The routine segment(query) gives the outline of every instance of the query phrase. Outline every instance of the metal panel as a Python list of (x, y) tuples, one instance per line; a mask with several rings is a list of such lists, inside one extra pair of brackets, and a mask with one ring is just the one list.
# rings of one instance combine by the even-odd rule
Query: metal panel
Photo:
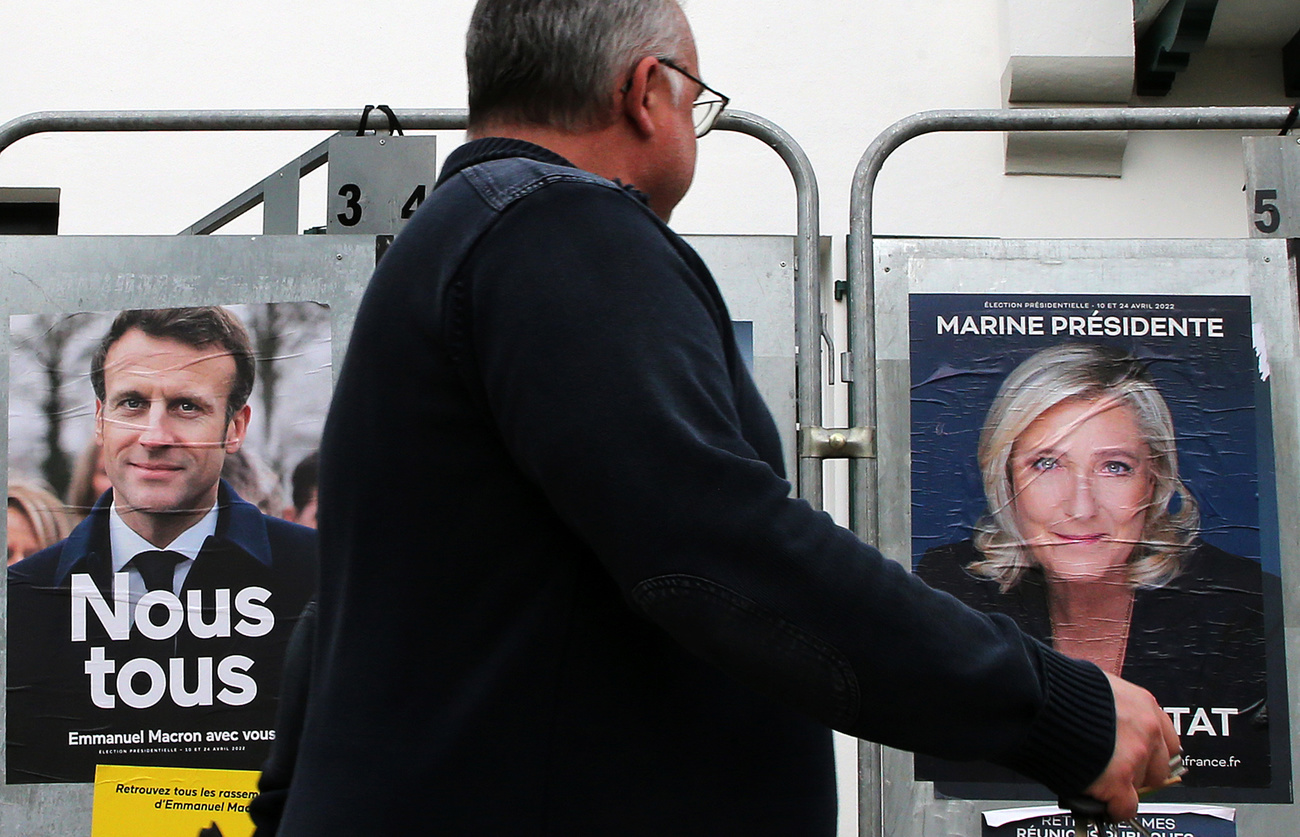
[[(10, 346), (9, 322), (11, 314), (60, 314), (81, 311), (113, 311), (125, 308), (268, 302), (315, 301), (331, 306), (333, 368), (338, 368), (362, 289), (374, 267), (373, 240), (277, 236), (269, 237), (99, 238), (3, 237), (0, 246), (0, 345)], [(0, 834), (4, 837), (46, 837), (84, 835), (90, 831), (92, 785), (0, 785)], [(6, 407), (0, 411), (8, 434), (9, 360), (7, 352), (0, 364), (0, 396)], [(9, 450), (0, 451), (0, 471), (8, 472)]]
[[(879, 456), (881, 487), (872, 501), (878, 505), (879, 545), (885, 554), (904, 559), (913, 553), (912, 453), (909, 295), (921, 293), (1033, 294), (1036, 298), (1080, 292), (1101, 295), (1249, 295), (1254, 328), (1266, 347), (1270, 404), (1259, 403), (1258, 411), (1271, 415), (1274, 480), (1267, 479), (1268, 465), (1261, 450), (1260, 474), (1261, 516), (1273, 490), (1279, 510), (1293, 509), (1300, 500), (1300, 463), (1291, 455), (1300, 440), (1300, 344), (1295, 277), (1283, 242), (1239, 240), (1205, 241), (1001, 241), (890, 240), (877, 242), (875, 271)], [(1017, 805), (1008, 801), (936, 799), (930, 782), (913, 781), (912, 755), (887, 749), (882, 755), (882, 824), (884, 833), (901, 837), (981, 834), (980, 811)], [(1300, 572), (1300, 557), (1291, 546), (1300, 541), (1300, 518), (1284, 512), (1276, 521), (1261, 519), (1261, 528), (1276, 527), (1283, 584), (1284, 645), (1290, 696), (1296, 695), (1300, 640), (1294, 627), (1300, 599), (1293, 581)], [(1261, 837), (1292, 831), (1296, 815), (1295, 804), (1236, 803), (1239, 835)], [(1297, 718), (1292, 717), (1289, 753), (1274, 753), (1274, 762), (1297, 759)], [(1293, 698), (1276, 712), (1296, 705)], [(1230, 804), (1231, 793), (1219, 797)]]
[(772, 411), (782, 438), (787, 476), (794, 483), (796, 463), (795, 299), (794, 242), (790, 237), (774, 236), (690, 236), (686, 239), (699, 253), (711, 270), (723, 294), (733, 321), (753, 323), (753, 374), (761, 393)]
[[(814, 428), (821, 424), (821, 266), (828, 247), (818, 234), (818, 186), (806, 155), (783, 129), (759, 117), (739, 111), (724, 114), (718, 128), (749, 134), (768, 144), (783, 159), (795, 180), (799, 234), (788, 246), (776, 244), (770, 254), (733, 258), (725, 253), (708, 256), (711, 244), (699, 243), (713, 264), (736, 319), (749, 319), (754, 324), (755, 374), (760, 388), (778, 414), (791, 479), (802, 485), (802, 494), (814, 507), (821, 507), (822, 489), (820, 458), (810, 455), (796, 459), (794, 430), (797, 421)], [(325, 110), (321, 111), (138, 111), (132, 112), (34, 113), (0, 125), (0, 152), (22, 137), (49, 131), (341, 130), (354, 123), (351, 111)], [(89, 812), (89, 788), (53, 790), (28, 787), (0, 789), (0, 834), (85, 834)], [(103, 308), (188, 304), (207, 301), (207, 297), (194, 298), (194, 286), (168, 284), (167, 276), (146, 276), (139, 303), (110, 292), (98, 303), (54, 299), (56, 311), (74, 305)], [(271, 191), (260, 184), (184, 232), (207, 233), (264, 199)], [(347, 341), (361, 284), (357, 283), (350, 298), (341, 297), (333, 303), (336, 366)], [(403, 121), (412, 129), (451, 129), (464, 127), (465, 111), (441, 110), (403, 115)], [(267, 231), (286, 231), (292, 215), (292, 196), (285, 195), (270, 212)], [(749, 294), (742, 287), (755, 276), (779, 280), (780, 300), (766, 299), (766, 291)], [(374, 250), (334, 245), (340, 262), (367, 264)], [(313, 151), (299, 160), (300, 173), (306, 173), (324, 159)], [(33, 273), (45, 273), (49, 263), (37, 258), (30, 266)], [(322, 270), (313, 278), (332, 290), (335, 284)], [(95, 265), (93, 249), (82, 251), (80, 264)], [(0, 249), (0, 267), (7, 266), (10, 254)], [(799, 303), (786, 308), (785, 292)], [(228, 286), (238, 291), (239, 281), (233, 276)], [(81, 300), (97, 297), (88, 288)], [(288, 299), (304, 299), (300, 293), (290, 293)], [(113, 246), (104, 247), (111, 260)], [(314, 284), (310, 276), (298, 283)], [(125, 258), (123, 270), (133, 269)], [(780, 333), (789, 338), (782, 346)]]
[(1247, 137), (1243, 139), (1247, 179), (1246, 192), (1250, 234), (1254, 238), (1300, 238), (1300, 137)]
[[(9, 314), (115, 310), (131, 307), (315, 300), (331, 305), (334, 365), (338, 369), (361, 293), (373, 269), (374, 242), (367, 238), (269, 236), (265, 237), (221, 237), (133, 238), (72, 237), (59, 239), (18, 237), (0, 240), (0, 270), (8, 279), (0, 290), (0, 345), (7, 345)], [(795, 239), (781, 236), (700, 236), (689, 239), (712, 269), (726, 298), (733, 321), (751, 324), (754, 376), (763, 395), (773, 409), (781, 433), (787, 469), (793, 480), (796, 466), (796, 304)], [(72, 835), (88, 832), (92, 789), (90, 785), (25, 785), (0, 787), (0, 837)], [(8, 358), (0, 364), (0, 390), (8, 412)], [(0, 455), (0, 469), (8, 469), (8, 451)]]
[(339, 135), (328, 140), (328, 200), (326, 232), (330, 234), (396, 234), (432, 190), (436, 177), (436, 137), (391, 135), (349, 136)]
[(295, 161), (269, 176), (263, 183), (263, 234), (297, 235), (299, 231), (299, 165)]

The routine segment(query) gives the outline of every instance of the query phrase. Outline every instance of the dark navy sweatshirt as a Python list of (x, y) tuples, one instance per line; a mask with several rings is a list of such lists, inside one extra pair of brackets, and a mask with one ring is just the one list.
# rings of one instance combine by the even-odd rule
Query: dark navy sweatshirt
[(721, 294), (698, 255), (651, 212), (635, 191), (578, 170), (545, 149), (513, 140), (484, 139), (463, 146), (449, 157), (438, 186), (384, 256), (361, 304), (327, 424), (321, 455), (322, 586), (312, 688), (282, 831), (290, 837), (366, 834), (563, 835), (831, 835), (836, 821), (830, 727), (892, 746), (953, 758), (994, 760), (1063, 792), (1079, 791), (1100, 773), (1112, 752), (1115, 717), (1108, 684), (1096, 666), (1067, 659), (1021, 633), (1009, 618), (984, 616), (933, 590), (798, 498), (783, 475), (778, 434), (737, 350)]

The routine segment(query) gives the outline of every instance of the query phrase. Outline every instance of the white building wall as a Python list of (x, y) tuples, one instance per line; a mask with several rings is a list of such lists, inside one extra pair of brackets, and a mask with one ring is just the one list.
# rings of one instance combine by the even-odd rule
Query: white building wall
[[(202, 6), (139, 0), (126, 5), (51, 0), (30, 8), (5, 10), (6, 48), (0, 56), (0, 122), (37, 110), (87, 109), (356, 107), (383, 102), (400, 109), (463, 106), (462, 39), (472, 0), (264, 3), (240, 0)], [(792, 3), (781, 0), (689, 0), (687, 7), (696, 30), (706, 79), (733, 97), (733, 106), (769, 118), (789, 131), (807, 152), (820, 178), (823, 232), (840, 237), (847, 231), (848, 191), (854, 168), (871, 139), (897, 119), (930, 108), (1000, 108), (1007, 47), (1001, 0), (936, 0), (927, 4), (846, 2)], [(1004, 138), (998, 134), (925, 137), (906, 146), (887, 163), (878, 187), (877, 231), (884, 234), (1107, 237), (1244, 236), (1246, 229), (1240, 144), (1235, 135), (1132, 135), (1119, 180), (1004, 175)], [(238, 135), (47, 135), (24, 139), (0, 156), (0, 185), (63, 186), (63, 233), (175, 233), (312, 145), (322, 134)], [(677, 212), (676, 225), (685, 232), (788, 233), (794, 231), (793, 189), (777, 156), (749, 137), (718, 134), (703, 141), (696, 188)], [(1277, 50), (1267, 53), (1199, 53), (1167, 99), (1143, 101), (1142, 105), (1207, 104), (1285, 105)], [(304, 199), (303, 226), (323, 221), (323, 206), (308, 193)], [(238, 230), (259, 231), (255, 218)]]

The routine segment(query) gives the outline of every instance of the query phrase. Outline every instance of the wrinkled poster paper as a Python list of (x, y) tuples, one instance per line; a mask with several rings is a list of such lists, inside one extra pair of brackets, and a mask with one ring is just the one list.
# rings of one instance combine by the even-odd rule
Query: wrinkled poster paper
[[(1042, 641), (1111, 669), (1154, 692), (1182, 737), (1188, 771), (1182, 799), (1278, 801), (1290, 795), (1278, 556), (1266, 347), (1254, 345), (1249, 296), (914, 294), (910, 297), (913, 563), (920, 577), (985, 612), (1005, 614)], [(957, 763), (917, 756), (916, 777), (936, 781), (939, 793), (972, 798), (1036, 798), (1015, 774), (986, 763)], [(1107, 603), (1088, 618), (1069, 608), (1087, 595)], [(1079, 383), (1096, 375), (1126, 379), (1118, 384)]]
[[(281, 521), (295, 516), (290, 493), (291, 472), (317, 446), (330, 392), (330, 325), (328, 308), (315, 303), (232, 304), (227, 310), (250, 332), (257, 376), (248, 400), (249, 417), (236, 446), (230, 424), (220, 440), (191, 439), (182, 426), (207, 409), (205, 386), (224, 398), (226, 383), (210, 381), (206, 365), (161, 365), (123, 390), (99, 446), (96, 442), (96, 399), (90, 380), (91, 356), (118, 312), (12, 316), (11, 320), (9, 417), (10, 551), (18, 544), (12, 499), (17, 483), (42, 484), (65, 503), (51, 514), (63, 517), (63, 541), (8, 567), (6, 765), (7, 783), (90, 782), (99, 764), (257, 770), (271, 745), (285, 643), (315, 583), (314, 533)], [(109, 514), (109, 500), (126, 497), (130, 472), (152, 455), (154, 468), (183, 470), (186, 479), (210, 485), (220, 477), (214, 530), (174, 589), (132, 590), (128, 572), (113, 565), (121, 520)], [(156, 401), (171, 423), (154, 430), (149, 411)], [(89, 492), (72, 497), (83, 477)], [(118, 371), (106, 370), (111, 394)], [(78, 457), (86, 467), (73, 474)]]

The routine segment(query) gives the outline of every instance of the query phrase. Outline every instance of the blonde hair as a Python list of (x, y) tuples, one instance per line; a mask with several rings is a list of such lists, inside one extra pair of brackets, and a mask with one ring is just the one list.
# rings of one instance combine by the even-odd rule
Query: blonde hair
[(984, 557), (967, 566), (972, 573), (997, 581), (1003, 593), (1015, 586), (1034, 562), (1015, 518), (1010, 460), (1015, 441), (1043, 413), (1063, 402), (1111, 398), (1132, 411), (1147, 449), (1155, 488), (1147, 509), (1142, 538), (1128, 558), (1128, 581), (1135, 586), (1160, 587), (1176, 576), (1199, 527), (1199, 507), (1180, 479), (1172, 418), (1165, 402), (1142, 363), (1120, 349), (1092, 344), (1064, 344), (1039, 351), (1020, 364), (1003, 383), (990, 408), (979, 438), (978, 457), (989, 512), (976, 525), (975, 545)]
[(73, 517), (59, 498), (37, 481), (29, 478), (13, 475), (8, 479), (8, 507), (18, 510), (26, 516), (38, 541), (38, 549), (43, 549), (66, 538), (73, 527)]

